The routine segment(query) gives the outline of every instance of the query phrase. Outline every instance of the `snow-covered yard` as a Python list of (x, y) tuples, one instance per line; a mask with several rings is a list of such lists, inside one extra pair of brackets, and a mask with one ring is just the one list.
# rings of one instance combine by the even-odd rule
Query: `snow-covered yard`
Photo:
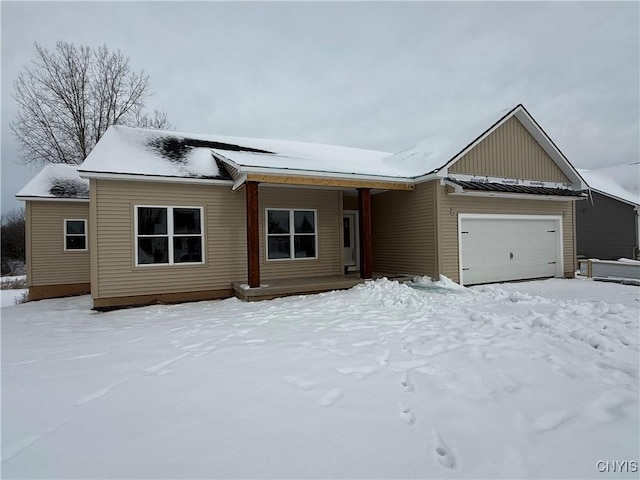
[(558, 279), (461, 289), (445, 281), (408, 286), (381, 279), (346, 291), (247, 304), (234, 299), (169, 306), (163, 305), (101, 313), (91, 312), (89, 296), (34, 302), (2, 309), (2, 478), (638, 478), (630, 463), (620, 472), (601, 473), (605, 462), (638, 462), (639, 447), (639, 287), (590, 281)]

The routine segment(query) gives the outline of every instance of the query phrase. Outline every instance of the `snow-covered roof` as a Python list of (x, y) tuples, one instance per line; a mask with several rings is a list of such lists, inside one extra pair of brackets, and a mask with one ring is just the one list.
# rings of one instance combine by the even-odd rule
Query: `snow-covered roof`
[(229, 179), (228, 173), (213, 154), (229, 162), (241, 172), (256, 169), (279, 169), (366, 175), (401, 176), (400, 169), (391, 165), (385, 165), (382, 161), (389, 153), (337, 146), (288, 141), (194, 134), (133, 128), (122, 126), (111, 126), (89, 155), (81, 167), (81, 172), (112, 173), (223, 179)]
[(439, 132), (425, 138), (412, 147), (385, 158), (385, 163), (398, 165), (408, 176), (415, 177), (427, 174), (441, 169), (466, 147), (508, 114), (510, 110), (504, 109), (487, 115), (476, 117), (456, 117), (456, 126), (449, 126), (445, 131)]
[(15, 197), (24, 199), (29, 198), (56, 199), (89, 199), (89, 181), (80, 177), (78, 172), (79, 165), (51, 164), (46, 166), (17, 193)]
[(171, 177), (201, 178), (223, 180), (230, 180), (229, 174), (220, 163), (213, 157), (206, 139), (178, 133), (127, 127), (118, 125), (110, 127), (84, 161), (80, 169), (81, 173), (88, 172), (126, 174)]
[(111, 126), (80, 167), (80, 174), (87, 178), (105, 175), (142, 175), (150, 177), (169, 177), (225, 181), (232, 180), (227, 167), (242, 182), (242, 174), (265, 173), (284, 175), (310, 175), (348, 177), (354, 176), (366, 179), (413, 181), (447, 176), (447, 169), (465, 153), (514, 115), (536, 139), (572, 182), (574, 189), (587, 188), (582, 178), (522, 106), (518, 105), (510, 110), (504, 110), (480, 117), (458, 116), (447, 132), (430, 136), (412, 148), (395, 154), (385, 152), (302, 142), (195, 134), (143, 129), (123, 126)]
[(581, 175), (583, 176), (591, 189), (606, 195), (632, 204), (636, 206), (640, 206), (640, 161), (635, 163), (619, 165), (592, 170), (580, 170)]

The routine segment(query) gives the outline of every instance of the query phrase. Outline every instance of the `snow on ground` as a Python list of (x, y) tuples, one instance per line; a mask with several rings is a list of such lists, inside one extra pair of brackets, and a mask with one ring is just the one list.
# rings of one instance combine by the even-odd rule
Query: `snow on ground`
[(252, 303), (228, 300), (177, 305), (161, 305), (103, 313), (91, 312), (89, 296), (35, 302), (2, 309), (2, 478), (576, 478), (637, 478), (637, 472), (600, 473), (598, 461), (638, 462), (639, 440), (638, 385), (640, 288), (588, 280), (551, 280), (460, 289), (445, 280), (435, 283), (422, 278), (410, 286), (382, 279), (346, 291)]
[(25, 289), (10, 289), (6, 290), (0, 290), (0, 306), (2, 308), (16, 305), (16, 302), (23, 297), (23, 295), (29, 290)]

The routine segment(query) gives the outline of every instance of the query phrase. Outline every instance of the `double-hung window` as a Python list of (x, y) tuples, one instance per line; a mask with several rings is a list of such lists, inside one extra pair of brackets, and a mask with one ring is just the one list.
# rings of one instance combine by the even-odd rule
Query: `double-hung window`
[(203, 263), (203, 212), (201, 207), (136, 206), (135, 224), (136, 246), (136, 265), (157, 264)]
[(87, 251), (87, 219), (64, 219), (64, 251)]
[(268, 260), (281, 260), (317, 258), (317, 211), (310, 209), (266, 209), (267, 255)]

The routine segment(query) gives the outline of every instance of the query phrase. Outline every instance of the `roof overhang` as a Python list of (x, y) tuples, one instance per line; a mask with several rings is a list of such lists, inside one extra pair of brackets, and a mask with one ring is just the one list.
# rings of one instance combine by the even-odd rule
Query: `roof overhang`
[(234, 190), (240, 188), (247, 180), (261, 183), (297, 186), (305, 186), (347, 188), (367, 188), (385, 190), (412, 190), (416, 187), (412, 178), (366, 175), (362, 174), (288, 169), (260, 167), (249, 167), (239, 164), (216, 152), (215, 157), (237, 172), (237, 177), (233, 185)]
[(130, 181), (139, 181), (141, 180), (154, 182), (177, 183), (181, 183), (219, 185), (226, 185), (231, 186), (234, 182), (231, 180), (225, 180), (208, 178), (192, 177), (164, 176), (126, 173), (108, 172), (96, 172), (83, 170), (79, 170), (80, 177), (87, 179), (104, 179)]
[(89, 198), (83, 198), (61, 197), (50, 197), (28, 196), (20, 196), (16, 195), (15, 198), (21, 201), (45, 201), (68, 202), (89, 202)]

